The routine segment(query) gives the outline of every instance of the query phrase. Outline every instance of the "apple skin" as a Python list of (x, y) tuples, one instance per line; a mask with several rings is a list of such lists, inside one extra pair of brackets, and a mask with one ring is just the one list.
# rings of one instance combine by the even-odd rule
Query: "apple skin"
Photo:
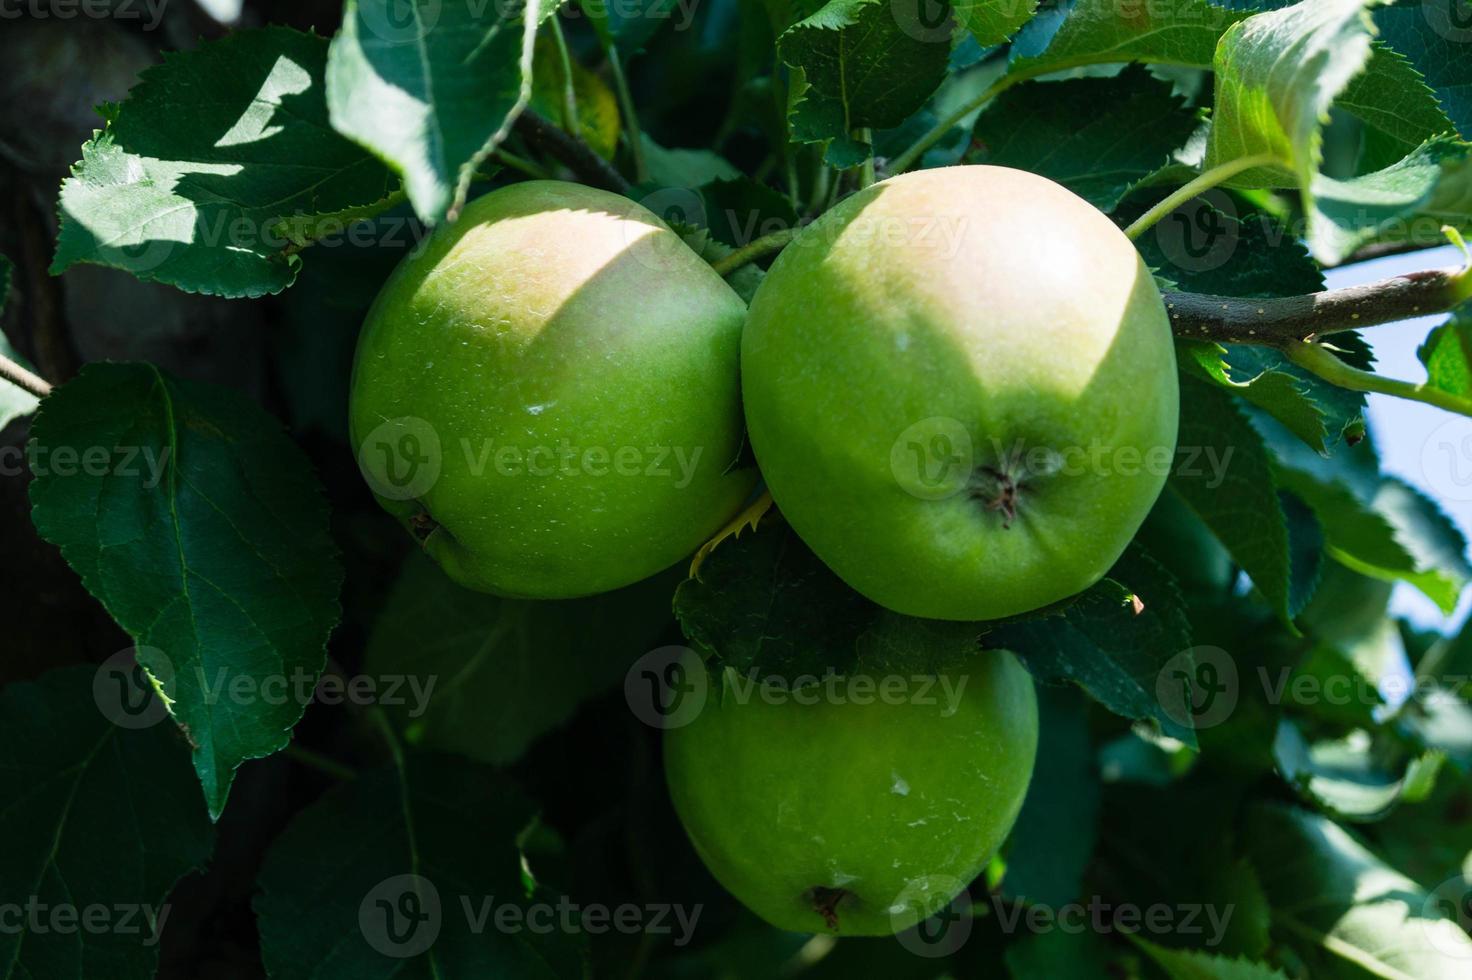
[[(393, 272), (367, 316), (356, 350), (349, 409), (351, 434), (378, 502), (400, 519), (453, 579), (471, 589), (520, 598), (566, 598), (608, 591), (645, 578), (688, 556), (737, 512), (755, 485), (755, 469), (728, 472), (744, 440), (737, 370), (745, 305), (732, 289), (651, 212), (625, 197), (565, 182), (532, 180), (480, 196)], [(403, 500), (370, 471), (373, 432), (407, 417), (415, 446), (437, 445), (438, 476)], [(392, 430), (381, 440), (390, 450), (398, 437)]]
[(1113, 565), (1149, 512), (1168, 474), (1177, 434), (1178, 384), (1172, 337), (1160, 293), (1132, 244), (1101, 212), (1057, 184), (1031, 173), (991, 166), (959, 166), (900, 175), (858, 192), (822, 216), (781, 252), (753, 299), (742, 344), (743, 395), (750, 442), (777, 506), (810, 548), (850, 586), (890, 610), (949, 621), (998, 619), (1044, 606), (1090, 587)]
[[(818, 698), (816, 703), (766, 701), (758, 690), (739, 702), (728, 686), (722, 699), (713, 694), (691, 724), (664, 732), (666, 777), (675, 807), (698, 854), (723, 886), (762, 918), (783, 930), (889, 936), (937, 912), (982, 870), (1010, 831), (1023, 802), (1034, 765), (1038, 731), (1037, 701), (1031, 677), (1010, 652), (989, 651), (975, 655), (964, 669), (939, 674), (927, 695), (911, 681), (912, 701)], [(827, 918), (815, 905), (815, 889), (844, 890)], [(960, 695), (948, 699), (943, 681)]]

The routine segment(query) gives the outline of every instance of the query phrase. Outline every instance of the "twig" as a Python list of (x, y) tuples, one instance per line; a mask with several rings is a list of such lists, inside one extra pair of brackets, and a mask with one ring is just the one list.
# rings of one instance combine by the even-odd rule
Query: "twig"
[(0, 377), (33, 395), (38, 398), (45, 398), (54, 389), (48, 382), (16, 362), (0, 354)]
[(777, 231), (761, 237), (737, 249), (728, 255), (711, 263), (713, 269), (720, 275), (724, 277), (755, 260), (774, 251), (778, 251), (792, 241), (801, 230), (798, 226)]
[(1472, 297), (1472, 271), (1464, 267), (1413, 272), (1366, 284), (1292, 297), (1249, 299), (1169, 291), (1164, 296), (1174, 332), (1179, 336), (1221, 343), (1252, 344), (1282, 347), (1328, 334), (1448, 311)]
[(286, 746), (285, 755), (298, 763), (323, 773), (342, 782), (354, 780), (359, 776), (355, 770), (326, 756), (292, 742)]
[(630, 190), (631, 184), (615, 169), (582, 140), (570, 135), (533, 110), (524, 110), (517, 119), (513, 127), (529, 144), (554, 158), (567, 167), (584, 183), (623, 194)]
[(611, 42), (606, 49), (608, 63), (622, 117), (623, 127), (628, 139), (629, 148), (635, 169), (636, 180), (642, 183), (649, 179), (641, 129), (636, 108), (616, 45)]
[(1211, 168), (1171, 193), (1143, 214), (1127, 227), (1123, 233), (1132, 241), (1181, 205), (1210, 189), (1243, 172), (1260, 167), (1271, 166), (1279, 161), (1273, 154), (1257, 154), (1228, 161)]
[(1428, 404), (1465, 416), (1472, 416), (1472, 400), (1436, 387), (1389, 378), (1348, 365), (1322, 345), (1295, 341), (1284, 345), (1283, 350), (1294, 363), (1336, 386), (1357, 391), (1383, 394)]

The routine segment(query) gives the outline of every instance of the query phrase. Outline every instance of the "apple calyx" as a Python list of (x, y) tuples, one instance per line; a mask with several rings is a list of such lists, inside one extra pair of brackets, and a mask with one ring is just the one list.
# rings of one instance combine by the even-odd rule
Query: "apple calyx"
[(420, 509), (408, 518), (408, 525), (411, 532), (417, 541), (422, 544), (437, 530), (442, 526), (420, 504)]
[(837, 911), (839, 904), (853, 893), (843, 888), (832, 888), (819, 885), (809, 889), (808, 896), (814, 909), (824, 920), (829, 929), (837, 931), (839, 922)]

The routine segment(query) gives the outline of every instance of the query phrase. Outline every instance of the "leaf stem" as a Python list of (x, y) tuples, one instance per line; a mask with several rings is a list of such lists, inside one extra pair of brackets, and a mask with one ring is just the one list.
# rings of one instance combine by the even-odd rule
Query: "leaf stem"
[(1258, 154), (1239, 158), (1222, 163), (1204, 172), (1169, 195), (1147, 211), (1125, 229), (1125, 234), (1130, 240), (1134, 240), (1179, 206), (1206, 191), (1247, 170), (1276, 163), (1278, 158), (1272, 154)]
[(516, 118), (515, 129), (533, 147), (567, 166), (581, 182), (625, 195), (632, 186), (618, 171), (581, 139), (570, 135), (536, 112), (527, 109)]
[(908, 170), (933, 146), (970, 114), (977, 111), (994, 98), (1013, 85), (1032, 77), (1029, 73), (1021, 72), (1014, 75), (1003, 75), (980, 93), (950, 113), (913, 144), (890, 162), (886, 170), (891, 176)]
[(1288, 358), (1296, 364), (1332, 384), (1351, 390), (1383, 394), (1428, 404), (1462, 415), (1472, 416), (1472, 399), (1463, 398), (1442, 389), (1385, 377), (1350, 366), (1320, 344), (1291, 341), (1282, 347)]
[(574, 80), (572, 59), (559, 18), (555, 15), (547, 19), (556, 45), (563, 82), (563, 127), (566, 132), (575, 137), (580, 136), (581, 132)]
[(724, 277), (764, 255), (780, 250), (793, 240), (801, 230), (798, 226), (777, 231), (761, 237), (737, 249), (728, 255), (711, 263), (713, 269), (720, 275)]
[(615, 43), (610, 42), (606, 49), (610, 73), (614, 83), (615, 90), (635, 169), (635, 181), (642, 184), (649, 179), (646, 159), (642, 142), (642, 132), (638, 119), (637, 112), (617, 48)]
[(270, 228), (273, 234), (287, 240), (287, 244), (281, 249), (281, 254), (289, 256), (299, 252), (330, 234), (342, 231), (357, 222), (369, 220), (399, 205), (408, 198), (404, 186), (400, 187), (376, 201), (367, 204), (350, 207), (326, 214), (293, 216), (280, 219)]
[(0, 354), (0, 377), (38, 398), (45, 398), (53, 389), (52, 385), (20, 364)]
[(871, 145), (871, 151), (863, 163), (858, 182), (858, 190), (862, 190), (874, 184), (876, 179), (876, 164), (872, 150), (873, 134), (872, 129), (866, 127), (859, 130), (856, 136), (860, 141)]
[(340, 781), (351, 781), (358, 778), (357, 771), (326, 756), (292, 742), (284, 750), (287, 757), (309, 768), (315, 769)]
[(494, 153), (493, 159), (502, 164), (535, 179), (554, 179), (550, 171), (534, 161), (501, 148)]

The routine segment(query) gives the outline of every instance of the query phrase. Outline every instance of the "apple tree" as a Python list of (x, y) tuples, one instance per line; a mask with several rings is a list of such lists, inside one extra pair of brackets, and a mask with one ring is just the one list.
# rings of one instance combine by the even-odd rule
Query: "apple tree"
[(1464, 0), (716, 0), (0, 0), (0, 521), (6, 546), (0, 716), (0, 978), (107, 978), (1060, 977), (1449, 980), (1472, 974), (1472, 627), (1465, 627), (1472, 467), (1472, 5)]

